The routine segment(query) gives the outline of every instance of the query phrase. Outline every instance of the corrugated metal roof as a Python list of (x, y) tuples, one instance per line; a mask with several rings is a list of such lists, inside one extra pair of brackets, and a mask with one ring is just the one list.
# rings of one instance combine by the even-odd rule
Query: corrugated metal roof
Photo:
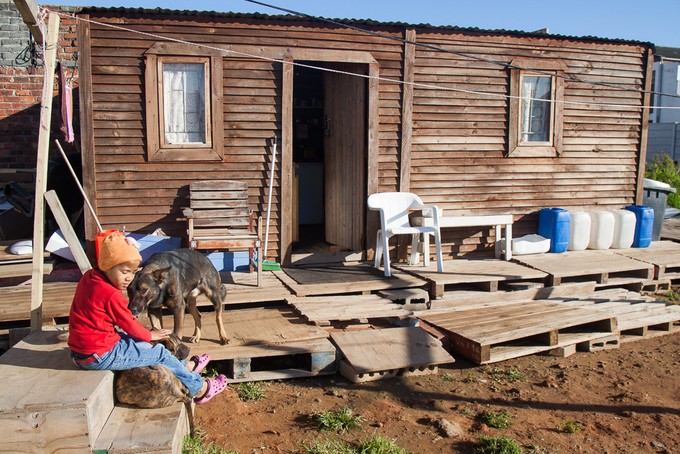
[[(495, 29), (491, 30), (474, 27), (442, 26), (435, 26), (427, 23), (415, 24), (400, 22), (382, 22), (370, 19), (364, 19), (320, 18), (343, 24), (356, 26), (412, 28), (483, 34), (544, 38), (550, 38), (591, 42), (612, 43), (633, 44), (654, 47), (653, 43), (640, 41), (612, 38), (604, 38), (592, 36), (574, 36), (554, 34), (547, 34), (543, 31), (535, 32), (529, 32), (518, 30)], [(160, 8), (93, 7), (81, 7), (80, 13), (96, 13), (101, 14), (106, 12), (121, 14), (169, 14), (173, 15), (224, 18), (271, 20), (292, 21), (314, 21), (314, 19), (292, 15), (271, 15), (259, 13), (243, 13), (208, 11), (184, 10), (176, 10)], [(333, 25), (320, 20), (318, 21), (327, 25)]]

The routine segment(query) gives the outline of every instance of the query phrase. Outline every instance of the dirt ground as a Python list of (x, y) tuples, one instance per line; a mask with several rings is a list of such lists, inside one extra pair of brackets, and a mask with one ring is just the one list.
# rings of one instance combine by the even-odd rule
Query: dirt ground
[[(376, 433), (390, 439), (411, 453), (472, 453), (480, 435), (513, 437), (528, 453), (680, 453), (680, 331), (662, 336), (622, 343), (620, 348), (595, 352), (578, 352), (566, 358), (532, 355), (480, 367), (456, 356), (455, 364), (440, 367), (437, 374), (406, 378), (394, 378), (354, 385), (340, 375), (269, 382), (264, 382), (264, 398), (257, 401), (244, 402), (239, 399), (235, 385), (208, 404), (196, 408), (196, 427), (205, 434), (205, 440), (240, 453), (302, 453), (302, 443), (325, 438), (341, 439), (352, 443), (364, 441)], [(348, 407), (365, 419), (360, 428), (345, 433), (319, 432), (315, 415), (323, 411), (338, 411)], [(511, 427), (501, 429), (489, 427), (482, 422), (482, 413), (506, 411), (514, 416)], [(446, 420), (461, 433), (448, 435), (442, 429), (441, 420)], [(562, 430), (568, 422), (581, 424), (583, 428), (573, 433)]]

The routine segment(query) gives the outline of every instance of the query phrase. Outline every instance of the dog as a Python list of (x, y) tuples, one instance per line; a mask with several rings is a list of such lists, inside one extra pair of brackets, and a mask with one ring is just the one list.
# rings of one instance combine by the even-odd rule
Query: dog
[(160, 329), (162, 325), (162, 306), (166, 307), (172, 312), (174, 320), (173, 333), (181, 339), (182, 335), (185, 309), (187, 308), (194, 318), (195, 330), (189, 342), (198, 343), (201, 338), (201, 316), (196, 305), (196, 299), (201, 294), (205, 294), (213, 303), (220, 341), (223, 346), (229, 342), (222, 321), (223, 302), (226, 297), (226, 288), (222, 286), (219, 274), (208, 258), (202, 253), (189, 249), (177, 249), (152, 255), (141, 270), (137, 272), (128, 289), (129, 309), (135, 317), (146, 309), (153, 329)]
[[(179, 401), (185, 404), (190, 425), (190, 433), (194, 433), (193, 423), (192, 400), (187, 389), (167, 367), (160, 365), (154, 365), (129, 369), (116, 372), (114, 386), (114, 390), (117, 402), (142, 408), (162, 408), (167, 407)], [(190, 350), (176, 335), (172, 334), (161, 342), (179, 359), (186, 359), (189, 355)]]

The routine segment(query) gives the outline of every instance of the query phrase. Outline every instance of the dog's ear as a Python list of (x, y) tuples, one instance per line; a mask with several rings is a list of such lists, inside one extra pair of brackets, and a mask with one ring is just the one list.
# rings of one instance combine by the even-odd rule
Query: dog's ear
[(166, 268), (165, 268), (154, 270), (151, 272), (153, 278), (159, 285), (166, 281), (167, 280), (167, 276), (170, 271), (172, 267), (168, 267)]

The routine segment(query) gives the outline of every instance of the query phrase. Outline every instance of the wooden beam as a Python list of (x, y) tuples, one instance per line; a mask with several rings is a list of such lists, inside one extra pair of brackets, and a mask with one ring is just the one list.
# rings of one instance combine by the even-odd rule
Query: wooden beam
[(43, 41), (43, 32), (40, 23), (38, 19), (39, 9), (35, 0), (14, 0), (14, 4), (21, 15), (25, 23), (28, 27), (36, 43), (42, 45)]
[(280, 248), (279, 255), (281, 263), (289, 264), (292, 256), (292, 245), (293, 219), (298, 219), (293, 214), (293, 192), (292, 186), (293, 182), (293, 97), (294, 69), (293, 59), (287, 58), (282, 68), (283, 77), (282, 100), (281, 149), (281, 156), (280, 160), (281, 170), (280, 181), (282, 185), (280, 189), (281, 193), (280, 212)]
[(43, 261), (44, 239), (44, 213), (45, 205), (43, 195), (46, 190), (49, 151), (50, 131), (55, 69), (60, 18), (56, 13), (51, 13), (49, 17), (48, 34), (44, 52), (45, 58), (45, 67), (44, 72), (45, 82), (42, 95), (36, 169), (34, 221), (33, 226), (33, 262), (31, 292), (31, 332), (42, 331), (42, 303), (44, 262)]
[(401, 121), (400, 167), (399, 191), (406, 192), (410, 191), (411, 152), (413, 101), (413, 91), (415, 56), (415, 44), (409, 44), (414, 42), (416, 38), (416, 31), (412, 29), (405, 32), (405, 38), (407, 42), (404, 47), (404, 62), (402, 102)]
[(634, 201), (637, 206), (643, 204), (644, 179), (646, 164), (646, 155), (648, 140), (648, 126), (651, 102), (651, 98), (653, 66), (653, 62), (654, 58), (652, 49), (647, 49), (647, 58), (645, 62), (645, 78), (644, 87), (645, 93), (643, 97), (641, 120), (641, 129), (639, 149), (637, 182)]
[[(379, 191), (379, 83), (378, 79), (379, 75), (379, 64), (369, 64), (369, 75), (370, 77), (368, 85), (369, 89), (368, 98), (368, 136), (367, 183), (367, 196)], [(371, 260), (375, 251), (375, 246), (374, 241), (376, 233), (379, 228), (379, 218), (374, 211), (369, 211), (365, 202), (364, 207), (366, 215), (366, 232), (365, 236), (367, 255), (367, 259)]]
[(58, 197), (54, 190), (45, 192), (44, 196), (58, 224), (61, 231), (64, 236), (80, 270), (83, 274), (92, 268), (88, 258), (80, 243), (80, 242)]

